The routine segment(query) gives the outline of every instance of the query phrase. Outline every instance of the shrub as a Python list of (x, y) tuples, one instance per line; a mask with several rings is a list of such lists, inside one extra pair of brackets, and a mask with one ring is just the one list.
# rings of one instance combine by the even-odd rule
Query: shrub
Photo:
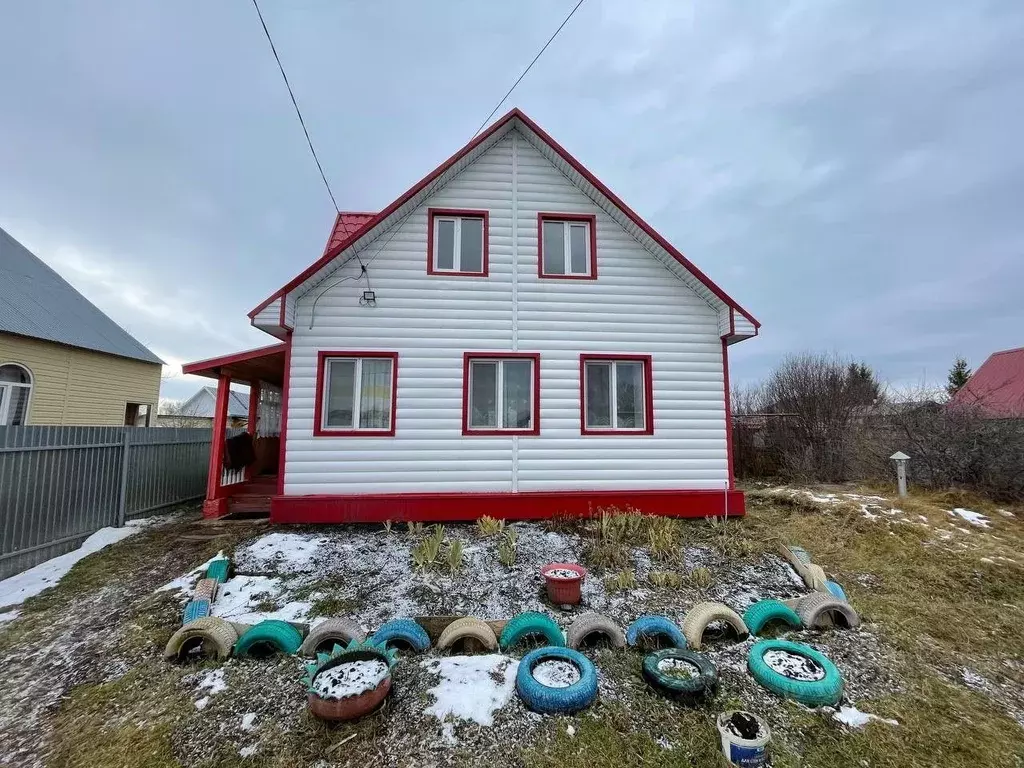
[(708, 568), (700, 566), (691, 570), (687, 576), (687, 581), (689, 585), (698, 589), (705, 589), (711, 586), (714, 580), (711, 572)]
[(629, 570), (623, 570), (608, 578), (604, 582), (606, 590), (610, 592), (616, 592), (634, 589), (637, 585), (635, 574)]
[(649, 580), (652, 585), (659, 588), (676, 588), (680, 587), (682, 583), (682, 579), (681, 575), (675, 572), (667, 571), (651, 571), (649, 575)]

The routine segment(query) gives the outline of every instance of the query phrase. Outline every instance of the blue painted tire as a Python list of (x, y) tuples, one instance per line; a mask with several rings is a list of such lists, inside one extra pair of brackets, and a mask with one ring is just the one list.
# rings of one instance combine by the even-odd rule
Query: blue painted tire
[(258, 646), (271, 648), (279, 652), (291, 655), (297, 653), (302, 641), (301, 635), (297, 629), (287, 622), (279, 620), (264, 620), (253, 626), (240, 637), (235, 646), (234, 651), (236, 656), (247, 656)]
[(382, 646), (391, 649), (396, 641), (410, 647), (413, 651), (419, 653), (430, 649), (430, 639), (423, 627), (411, 619), (397, 619), (385, 623), (373, 634), (370, 640), (373, 644)]
[[(779, 695), (812, 707), (836, 704), (841, 697), (843, 688), (842, 676), (834, 664), (822, 654), (806, 645), (780, 640), (764, 640), (751, 647), (748, 656), (748, 669), (756, 681), (769, 690)], [(770, 651), (782, 651), (800, 656), (812, 662), (824, 671), (823, 678), (815, 681), (797, 680), (786, 676), (772, 669), (764, 660), (764, 655)]]
[(660, 636), (666, 638), (672, 647), (683, 649), (688, 647), (686, 639), (679, 627), (667, 617), (655, 615), (643, 615), (638, 618), (627, 628), (626, 635), (627, 644), (631, 647), (636, 647), (644, 637), (653, 638)]
[(503, 651), (507, 651), (515, 646), (525, 638), (535, 636), (542, 636), (546, 641), (546, 646), (552, 646), (561, 647), (566, 645), (565, 638), (558, 624), (550, 617), (542, 613), (530, 611), (518, 614), (505, 625), (499, 640), (499, 646)]
[(210, 601), (205, 599), (199, 600), (192, 600), (187, 603), (184, 610), (183, 619), (183, 624), (187, 624), (197, 619), (209, 617), (211, 613), (211, 608)]
[[(579, 652), (565, 647), (545, 647), (528, 652), (520, 662), (516, 677), (516, 690), (521, 699), (528, 708), (536, 712), (547, 714), (570, 714), (589, 707), (597, 697), (598, 689), (597, 671), (592, 662)], [(580, 672), (580, 679), (572, 685), (564, 688), (556, 688), (545, 686), (534, 678), (533, 669), (543, 661), (556, 660), (569, 662)]]
[(833, 581), (826, 581), (826, 586), (830, 593), (836, 598), (844, 601), (848, 601), (847, 596), (842, 586)]

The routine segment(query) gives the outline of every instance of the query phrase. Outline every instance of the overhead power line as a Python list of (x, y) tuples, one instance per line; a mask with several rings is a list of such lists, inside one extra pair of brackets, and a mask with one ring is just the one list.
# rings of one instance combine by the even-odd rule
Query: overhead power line
[(488, 122), (501, 107), (522, 80), (580, 7), (585, 0), (579, 0), (570, 12), (535, 56), (530, 63), (513, 84), (473, 134), (474, 138), (486, 126)]
[(289, 94), (299, 121), (305, 135), (311, 153), (319, 171), (337, 214), (340, 210), (314, 147), (293, 91), (269, 31), (256, 0), (252, 0), (255, 8)]

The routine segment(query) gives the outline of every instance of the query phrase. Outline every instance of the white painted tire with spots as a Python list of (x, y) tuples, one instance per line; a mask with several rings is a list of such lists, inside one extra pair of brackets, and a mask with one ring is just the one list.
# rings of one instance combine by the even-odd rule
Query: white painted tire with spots
[(682, 631), (691, 650), (696, 650), (701, 647), (703, 634), (708, 625), (717, 621), (723, 621), (733, 628), (739, 638), (744, 639), (749, 635), (749, 631), (741, 617), (729, 607), (723, 603), (717, 602), (705, 602), (695, 605), (686, 615), (682, 624)]
[(861, 624), (859, 616), (849, 603), (836, 599), (831, 593), (823, 592), (818, 592), (801, 598), (797, 603), (795, 609), (805, 627), (816, 629), (826, 629), (844, 625), (850, 628), (855, 628)]
[(436, 646), (439, 650), (449, 650), (458, 640), (472, 639), (481, 643), (487, 651), (492, 651), (498, 648), (498, 640), (490, 626), (478, 618), (472, 617), (465, 617), (454, 621), (445, 628), (438, 639)]

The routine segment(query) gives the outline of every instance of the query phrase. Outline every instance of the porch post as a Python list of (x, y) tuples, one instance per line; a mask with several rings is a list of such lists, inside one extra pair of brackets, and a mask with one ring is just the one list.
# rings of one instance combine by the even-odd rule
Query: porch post
[(223, 516), (227, 510), (227, 499), (221, 497), (224, 448), (226, 436), (228, 405), (231, 377), (220, 373), (218, 380), (218, 386), (211, 438), (210, 460), (208, 473), (206, 497), (203, 507), (203, 515), (208, 518)]
[[(255, 440), (256, 435), (258, 412), (261, 383), (258, 379), (250, 382), (250, 389), (248, 407), (247, 433)], [(245, 467), (245, 479), (249, 481), (252, 477), (255, 463)]]

